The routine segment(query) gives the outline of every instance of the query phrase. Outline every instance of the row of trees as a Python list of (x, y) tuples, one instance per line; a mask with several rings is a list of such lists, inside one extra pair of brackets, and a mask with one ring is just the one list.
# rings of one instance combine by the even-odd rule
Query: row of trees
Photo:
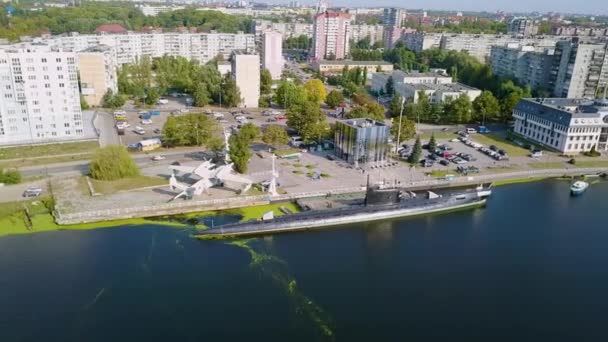
[(21, 174), (18, 170), (14, 169), (6, 169), (0, 168), (0, 184), (17, 184), (21, 182), (22, 178)]
[(110, 181), (119, 179), (139, 176), (140, 171), (128, 152), (124, 146), (118, 145), (110, 145), (103, 148), (98, 149), (94, 154), (89, 167), (91, 177), (98, 180)]
[(6, 38), (13, 41), (19, 40), (19, 36), (40, 34), (42, 30), (48, 30), (54, 34), (59, 34), (71, 32), (92, 33), (99, 25), (115, 23), (121, 25), (130, 30), (139, 30), (147, 26), (161, 27), (171, 29), (184, 26), (197, 28), (202, 32), (208, 32), (214, 30), (219, 32), (234, 33), (238, 31), (253, 32), (254, 23), (250, 17), (229, 15), (216, 11), (199, 11), (187, 9), (162, 13), (156, 16), (146, 16), (132, 4), (123, 3), (118, 6), (112, 3), (104, 3), (86, 2), (79, 6), (62, 8), (46, 8), (42, 10), (32, 11), (19, 4), (12, 4), (16, 9), (9, 18), (4, 8), (0, 8), (0, 38)]
[[(171, 91), (188, 93), (192, 95), (195, 106), (202, 107), (211, 103), (224, 105), (229, 107), (238, 105), (242, 99), (235, 81), (229, 75), (221, 76), (214, 61), (207, 64), (202, 65), (195, 61), (190, 61), (182, 57), (163, 56), (159, 58), (142, 57), (137, 63), (124, 65), (118, 72), (118, 84), (120, 93), (130, 96), (142, 104), (156, 104), (160, 95)], [(269, 87), (267, 80), (265, 80), (264, 86)]]

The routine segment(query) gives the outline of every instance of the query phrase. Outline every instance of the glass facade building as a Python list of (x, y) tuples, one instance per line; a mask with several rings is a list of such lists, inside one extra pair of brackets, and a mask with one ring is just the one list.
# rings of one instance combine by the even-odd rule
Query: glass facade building
[(368, 119), (361, 118), (359, 119), (350, 119), (337, 122), (334, 140), (336, 156), (356, 166), (362, 166), (368, 164), (382, 163), (386, 160), (389, 150), (388, 140), (389, 136), (389, 127), (383, 123)]

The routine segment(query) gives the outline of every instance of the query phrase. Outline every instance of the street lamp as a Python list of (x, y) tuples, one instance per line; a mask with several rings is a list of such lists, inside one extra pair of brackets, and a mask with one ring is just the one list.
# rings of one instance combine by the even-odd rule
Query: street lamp
[(404, 109), (405, 97), (403, 97), (401, 102), (401, 106), (399, 118), (399, 124), (398, 129), (397, 142), (395, 148), (395, 153), (397, 153), (400, 145), (400, 138), (402, 126), (402, 117)]

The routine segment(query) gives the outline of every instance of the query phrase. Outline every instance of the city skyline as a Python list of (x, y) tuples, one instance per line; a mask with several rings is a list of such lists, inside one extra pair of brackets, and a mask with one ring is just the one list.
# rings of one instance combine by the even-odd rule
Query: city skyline
[[(406, 3), (394, 0), (381, 0), (376, 2), (371, 6), (368, 2), (361, 0), (334, 0), (329, 3), (330, 7), (334, 6), (347, 7), (399, 7), (409, 9), (443, 10), (464, 11), (482, 11), (493, 12), (497, 11), (516, 12), (556, 12), (577, 14), (600, 15), (608, 15), (608, 9), (602, 0), (590, 0), (583, 2), (573, 2), (565, 0), (537, 0), (533, 1), (517, 0), (498, 0), (490, 2), (481, 3), (474, 0), (458, 0), (454, 1), (446, 0), (411, 0)], [(278, 4), (284, 3), (284, 1), (276, 0), (267, 3)], [(310, 4), (316, 5), (317, 1), (311, 1)]]

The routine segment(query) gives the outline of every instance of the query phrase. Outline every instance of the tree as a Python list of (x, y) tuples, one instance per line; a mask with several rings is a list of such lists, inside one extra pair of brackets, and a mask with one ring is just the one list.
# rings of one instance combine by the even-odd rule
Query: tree
[(401, 131), (399, 136), (399, 118), (393, 119), (393, 124), (390, 131), (391, 135), (396, 139), (399, 138), (400, 143), (404, 141), (408, 140), (414, 137), (416, 132), (415, 129), (415, 122), (405, 117), (403, 117), (401, 121)]
[(301, 86), (294, 84), (293, 82), (281, 81), (281, 82), (275, 93), (274, 102), (278, 104), (283, 108), (287, 109), (291, 106), (306, 102), (307, 100), (307, 94), (305, 89)]
[(86, 110), (90, 109), (90, 107), (88, 103), (82, 94), (81, 96), (80, 94), (80, 100), (81, 110)]
[(473, 102), (473, 119), (476, 121), (480, 121), (484, 124), (486, 119), (493, 119), (497, 117), (500, 112), (500, 106), (498, 101), (490, 91), (483, 91)]
[(145, 102), (146, 104), (153, 105), (157, 104), (157, 103), (160, 98), (160, 94), (158, 90), (158, 89), (153, 87), (149, 89), (146, 95)]
[(396, 92), (393, 96), (389, 105), (389, 115), (392, 117), (397, 117), (399, 116), (401, 112), (402, 102), (403, 98), (398, 94)]
[(326, 118), (320, 108), (315, 102), (308, 101), (291, 106), (287, 112), (287, 123), (288, 127), (295, 129), (300, 135), (305, 143), (309, 143), (318, 141), (325, 136), (329, 127), (326, 121)]
[(4, 169), (0, 168), (0, 184), (17, 184), (21, 182), (22, 178), (21, 174), (18, 170), (14, 169)]
[(110, 145), (103, 148), (98, 149), (94, 154), (90, 164), (90, 174), (93, 179), (109, 181), (138, 176), (140, 173), (139, 169), (124, 146), (116, 145)]
[(234, 164), (234, 168), (237, 172), (242, 173), (247, 172), (248, 166), (248, 162), (252, 156), (252, 152), (250, 148), (248, 138), (239, 133), (230, 137), (229, 143), (230, 143), (229, 155), (231, 160)]
[(327, 95), (325, 86), (321, 80), (316, 79), (312, 79), (307, 81), (304, 87), (308, 95), (308, 99), (318, 104), (320, 104), (325, 101)]
[(336, 90), (331, 90), (333, 91), (330, 91), (326, 98), (325, 102), (330, 108), (334, 109), (341, 105), (344, 101), (344, 97), (341, 92)]
[(428, 150), (432, 152), (436, 150), (437, 146), (436, 140), (433, 132), (432, 134), (428, 144)]
[(211, 100), (210, 95), (207, 89), (203, 84), (198, 84), (200, 85), (197, 85), (196, 89), (193, 94), (193, 101), (195, 106), (199, 107), (203, 107), (207, 105), (208, 105)]
[(289, 141), (289, 137), (286, 131), (283, 127), (276, 125), (271, 125), (266, 128), (263, 134), (262, 139), (263, 142), (272, 146), (282, 145), (286, 145)]
[(416, 139), (412, 152), (408, 158), (408, 162), (412, 164), (417, 164), (420, 160), (420, 158), (422, 154), (422, 148), (420, 140), (420, 139), (419, 135)]
[(462, 94), (454, 100), (448, 101), (444, 104), (444, 110), (448, 115), (451, 122), (458, 123), (467, 123), (471, 121), (472, 115), (472, 106), (471, 102), (469, 98), (466, 94)]
[(395, 91), (394, 86), (394, 80), (392, 76), (389, 76), (386, 83), (385, 88), (385, 90), (386, 94), (391, 95), (393, 95)]
[(163, 142), (170, 146), (200, 146), (208, 144), (215, 135), (217, 131), (217, 125), (215, 121), (207, 116), (199, 113), (191, 113), (180, 116), (169, 116), (163, 127)]
[(261, 70), (260, 79), (260, 90), (261, 94), (270, 94), (272, 90), (272, 76), (269, 70), (265, 68)]
[(114, 94), (112, 90), (108, 88), (107, 92), (104, 95), (102, 99), (102, 106), (106, 108), (117, 108), (122, 107), (125, 103), (125, 101), (123, 97), (119, 94)]
[(258, 106), (261, 108), (269, 108), (271, 105), (272, 96), (261, 96), (259, 100), (259, 102)]
[(362, 106), (358, 106), (354, 108), (347, 114), (347, 118), (353, 119), (354, 118), (367, 118), (372, 119), (376, 121), (383, 122), (385, 121), (385, 108), (375, 102), (368, 102)]
[(241, 94), (235, 80), (230, 77), (230, 75), (226, 75), (223, 82), (222, 91), (222, 104), (228, 107), (235, 107), (239, 105), (242, 101)]
[(247, 123), (243, 125), (239, 131), (239, 135), (243, 138), (248, 142), (248, 144), (252, 142), (259, 137), (260, 133), (260, 129), (252, 123)]

